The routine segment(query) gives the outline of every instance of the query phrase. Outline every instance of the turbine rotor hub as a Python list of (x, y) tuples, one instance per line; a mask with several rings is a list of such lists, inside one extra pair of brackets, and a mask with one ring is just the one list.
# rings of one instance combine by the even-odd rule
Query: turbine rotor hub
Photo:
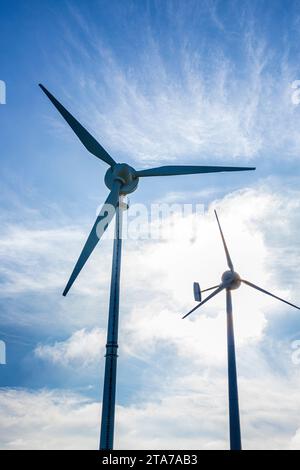
[(241, 283), (241, 279), (238, 273), (234, 272), (235, 271), (227, 270), (229, 271), (224, 272), (222, 276), (222, 283), (224, 286), (226, 288), (230, 290), (234, 290), (240, 287)]
[(120, 189), (120, 194), (126, 195), (132, 192), (137, 188), (139, 179), (136, 175), (134, 168), (124, 163), (120, 163), (122, 164), (117, 164), (107, 170), (105, 177), (105, 183), (108, 188), (111, 189), (115, 181), (120, 181), (122, 185)]

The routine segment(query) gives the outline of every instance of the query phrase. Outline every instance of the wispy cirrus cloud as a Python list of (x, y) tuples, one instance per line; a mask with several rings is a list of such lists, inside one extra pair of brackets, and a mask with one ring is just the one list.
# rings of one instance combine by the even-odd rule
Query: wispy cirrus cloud
[[(173, 161), (177, 159), (205, 161), (209, 159), (225, 161), (239, 159), (249, 160), (263, 157), (298, 158), (300, 149), (299, 124), (300, 116), (298, 107), (293, 104), (291, 83), (297, 78), (297, 61), (282, 38), (282, 49), (274, 49), (271, 37), (262, 29), (258, 29), (254, 14), (250, 7), (242, 6), (238, 19), (235, 4), (228, 3), (228, 10), (234, 12), (234, 22), (230, 29), (228, 23), (223, 25), (218, 19), (216, 2), (209, 2), (198, 10), (194, 5), (194, 15), (207, 18), (206, 34), (199, 36), (197, 30), (192, 28), (191, 9), (183, 11), (179, 4), (176, 9), (172, 3), (174, 8), (169, 8), (167, 13), (170, 29), (168, 40), (163, 41), (145, 12), (142, 18), (144, 26), (142, 44), (135, 55), (124, 62), (99, 34), (90, 19), (79, 9), (71, 8), (75, 28), (68, 26), (68, 48), (76, 50), (76, 64), (68, 54), (66, 71), (73, 83), (66, 94), (71, 107), (76, 104), (76, 112), (90, 127), (109, 150), (119, 158), (131, 157), (142, 165), (163, 161)], [(210, 40), (211, 28), (219, 28), (222, 41)], [(86, 41), (84, 46), (75, 32), (79, 28)], [(236, 54), (230, 52), (235, 46)]]

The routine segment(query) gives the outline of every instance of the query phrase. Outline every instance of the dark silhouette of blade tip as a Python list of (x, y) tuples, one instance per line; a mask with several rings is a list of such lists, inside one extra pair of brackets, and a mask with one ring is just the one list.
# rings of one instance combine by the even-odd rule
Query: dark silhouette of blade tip
[(68, 283), (65, 288), (62, 294), (64, 297), (68, 294), (69, 291), (72, 286), (72, 283), (70, 286), (70, 283)]
[(256, 170), (256, 167), (237, 167), (237, 169), (236, 167), (237, 171), (251, 171)]

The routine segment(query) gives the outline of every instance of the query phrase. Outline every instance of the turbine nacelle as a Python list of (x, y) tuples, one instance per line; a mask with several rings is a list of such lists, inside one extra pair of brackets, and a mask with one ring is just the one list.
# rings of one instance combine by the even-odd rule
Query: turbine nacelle
[(230, 290), (234, 290), (240, 287), (241, 283), (241, 279), (238, 273), (234, 272), (235, 271), (227, 270), (229, 271), (225, 271), (222, 276), (222, 284), (225, 288)]
[(116, 181), (120, 181), (121, 183), (120, 194), (126, 195), (135, 191), (138, 185), (139, 178), (138, 177), (135, 170), (129, 165), (125, 163), (117, 163), (112, 167), (110, 167), (107, 171), (105, 175), (105, 183), (107, 187), (111, 190), (113, 186)]

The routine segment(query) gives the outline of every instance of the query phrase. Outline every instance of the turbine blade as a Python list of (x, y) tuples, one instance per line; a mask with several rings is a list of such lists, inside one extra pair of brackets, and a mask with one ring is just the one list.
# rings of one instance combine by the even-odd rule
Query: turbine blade
[(215, 286), (202, 290), (201, 289), (201, 293), (215, 289), (219, 287), (219, 285)]
[(116, 162), (114, 160), (98, 142), (64, 107), (42, 84), (39, 84), (40, 87), (56, 108), (72, 129), (82, 143), (88, 151), (109, 165), (114, 166)]
[(71, 287), (85, 264), (91, 254), (96, 246), (101, 237), (107, 228), (112, 219), (115, 214), (115, 210), (117, 206), (119, 199), (119, 192), (121, 184), (118, 180), (114, 185), (101, 210), (94, 224), (80, 255), (63, 293), (63, 296), (66, 296)]
[(255, 170), (255, 167), (236, 167), (214, 166), (191, 166), (178, 165), (174, 166), (165, 166), (137, 171), (136, 174), (139, 177), (164, 176), (182, 175), (204, 173), (225, 172), (238, 171), (242, 171)]
[(266, 294), (289, 305), (295, 308), (300, 310), (300, 307), (293, 304), (275, 295), (260, 287), (259, 287), (252, 283), (246, 280), (242, 280), (242, 282), (249, 286)]
[(216, 295), (220, 292), (225, 288), (223, 285), (220, 285), (214, 292), (207, 297), (200, 303), (185, 315), (182, 318), (184, 319), (185, 318), (201, 306)]
[(215, 209), (215, 214), (219, 228), (221, 236), (222, 239), (225, 252), (228, 266), (231, 271), (234, 271), (233, 263), (232, 262), (227, 246), (222, 230), (218, 217), (216, 210)]

